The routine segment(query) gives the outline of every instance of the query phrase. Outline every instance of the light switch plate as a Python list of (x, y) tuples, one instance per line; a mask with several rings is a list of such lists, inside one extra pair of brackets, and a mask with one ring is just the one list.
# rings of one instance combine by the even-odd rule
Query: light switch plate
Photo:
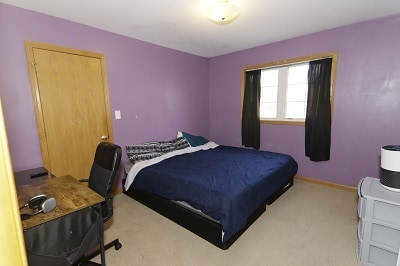
[(119, 110), (115, 110), (115, 119), (121, 119), (121, 111)]

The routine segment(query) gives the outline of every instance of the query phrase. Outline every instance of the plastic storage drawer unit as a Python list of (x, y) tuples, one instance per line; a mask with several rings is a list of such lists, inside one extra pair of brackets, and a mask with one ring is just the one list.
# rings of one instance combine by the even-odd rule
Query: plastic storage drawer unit
[(386, 189), (380, 185), (379, 179), (367, 177), (361, 180), (358, 187), (359, 200), (358, 209), (358, 214), (359, 218), (358, 229), (357, 259), (364, 265), (400, 266), (399, 256), (400, 242), (400, 193), (391, 191)]

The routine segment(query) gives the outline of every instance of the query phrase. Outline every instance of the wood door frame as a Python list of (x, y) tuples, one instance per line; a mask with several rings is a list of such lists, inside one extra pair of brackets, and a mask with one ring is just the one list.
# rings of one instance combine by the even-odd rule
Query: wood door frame
[(28, 265), (27, 260), (22, 227), (15, 183), (9, 150), (6, 128), (4, 122), (1, 100), (0, 98), (0, 169), (0, 184), (2, 191), (0, 194), (0, 201), (2, 205), (2, 210), (0, 222), (0, 265), (14, 265), (18, 266), (21, 265), (25, 266)]
[(80, 50), (73, 49), (60, 46), (31, 41), (25, 41), (25, 46), (29, 73), (36, 118), (38, 130), (40, 146), (42, 155), (43, 165), (45, 167), (50, 165), (50, 161), (45, 131), (45, 127), (43, 117), (42, 106), (40, 96), (39, 86), (36, 73), (34, 55), (33, 49), (41, 49), (50, 51), (59, 52), (95, 58), (99, 59), (101, 64), (102, 80), (106, 110), (106, 116), (109, 136), (107, 141), (114, 142), (112, 126), (111, 112), (109, 96), (109, 92), (107, 75), (105, 57), (103, 54)]

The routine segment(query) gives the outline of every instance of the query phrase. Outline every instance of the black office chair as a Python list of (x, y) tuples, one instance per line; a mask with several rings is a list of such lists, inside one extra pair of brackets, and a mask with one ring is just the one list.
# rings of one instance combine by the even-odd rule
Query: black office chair
[[(112, 202), (113, 198), (113, 192), (115, 181), (115, 177), (118, 170), (121, 158), (121, 147), (115, 144), (105, 142), (101, 142), (97, 147), (93, 164), (90, 173), (89, 179), (79, 180), (83, 182), (88, 182), (90, 188), (100, 195), (104, 197), (105, 201), (101, 205), (101, 211), (103, 218), (103, 223), (107, 222), (113, 215), (113, 206)], [(116, 250), (120, 249), (122, 246), (118, 238), (104, 245), (103, 238), (103, 235), (100, 236), (100, 248), (97, 250), (81, 258), (75, 265), (99, 265), (89, 260), (100, 254), (102, 259), (102, 264), (105, 265), (105, 260), (104, 251), (114, 246)]]

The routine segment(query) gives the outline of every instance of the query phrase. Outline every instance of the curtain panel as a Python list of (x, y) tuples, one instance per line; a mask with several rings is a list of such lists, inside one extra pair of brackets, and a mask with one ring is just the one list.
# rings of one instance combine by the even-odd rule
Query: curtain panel
[(260, 149), (260, 104), (261, 82), (261, 70), (257, 69), (259, 70), (247, 71), (245, 77), (245, 84), (243, 101), (242, 112), (242, 144), (246, 147), (252, 147), (256, 149)]
[(306, 115), (305, 124), (305, 154), (313, 161), (328, 161), (330, 158), (331, 134), (331, 104), (330, 97), (332, 58), (328, 58), (319, 60), (310, 61), (308, 75), (308, 94)]

